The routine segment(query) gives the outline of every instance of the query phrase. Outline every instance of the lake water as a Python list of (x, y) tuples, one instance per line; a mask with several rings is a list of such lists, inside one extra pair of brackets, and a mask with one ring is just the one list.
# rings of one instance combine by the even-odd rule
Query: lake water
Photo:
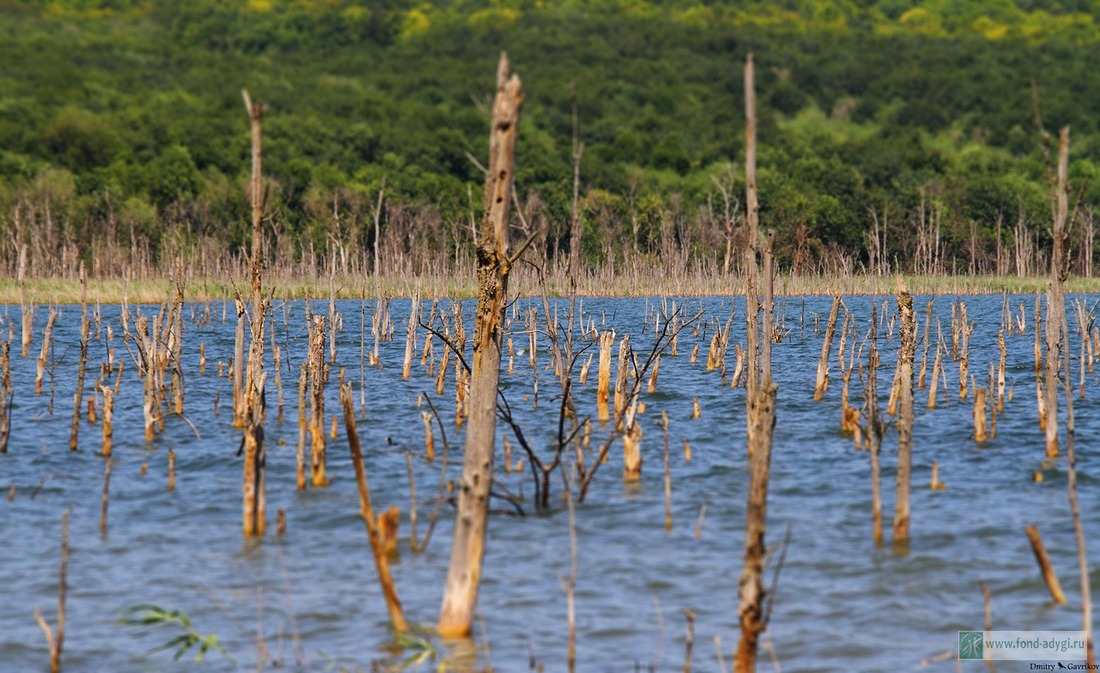
[[(0, 455), (0, 488), (13, 499), (0, 501), (0, 568), (5, 598), (0, 604), (0, 672), (48, 671), (48, 650), (32, 613), (37, 606), (52, 624), (56, 616), (61, 512), (72, 505), (67, 620), (62, 665), (66, 673), (208, 670), (370, 670), (417, 653), (394, 655), (343, 431), (328, 446), (328, 488), (295, 491), (296, 376), (306, 348), (304, 304), (275, 305), (276, 339), (284, 348), (285, 421), (277, 423), (274, 381), (268, 378), (267, 469), (268, 534), (257, 542), (242, 539), (240, 432), (232, 428), (232, 382), (217, 376), (217, 362), (232, 359), (235, 323), (222, 321), (222, 303), (216, 302), (209, 325), (198, 324), (207, 304), (185, 306), (186, 421), (173, 416), (152, 442), (143, 441), (142, 388), (120, 335), (118, 306), (103, 306), (102, 333), (90, 346), (86, 397), (109, 345), (127, 363), (116, 407), (108, 534), (98, 532), (104, 459), (98, 455), (101, 429), (81, 419), (79, 452), (67, 448), (79, 344), (79, 306), (64, 306), (55, 331), (55, 409), (48, 413), (49, 393), (34, 395), (34, 371), (46, 310), (39, 308), (30, 358), (19, 355), (18, 307), (1, 308), (5, 323), (14, 321), (12, 435), (7, 455)], [(1008, 337), (1008, 380), (1015, 393), (997, 420), (997, 437), (978, 446), (972, 438), (971, 400), (958, 400), (958, 364), (946, 358), (948, 386), (935, 410), (926, 409), (927, 391), (916, 390), (911, 544), (907, 555), (874, 546), (871, 534), (869, 458), (839, 432), (841, 382), (835, 340), (825, 401), (811, 399), (829, 297), (779, 299), (789, 334), (774, 350), (778, 403), (768, 514), (770, 544), (790, 535), (759, 670), (806, 671), (906, 671), (922, 669), (921, 660), (955, 651), (957, 630), (983, 629), (982, 579), (991, 588), (994, 629), (1080, 630), (1076, 553), (1068, 504), (1064, 458), (1047, 463), (1036, 417), (1031, 332)], [(683, 671), (686, 607), (695, 613), (694, 671), (719, 671), (718, 640), (726, 666), (737, 641), (737, 583), (741, 568), (747, 476), (743, 393), (704, 368), (710, 335), (736, 309), (732, 342), (744, 341), (742, 298), (680, 299), (688, 314), (703, 310), (704, 331), (681, 333), (678, 356), (662, 358), (657, 391), (644, 397), (641, 483), (623, 484), (619, 442), (576, 513), (579, 566), (576, 588), (578, 672)], [(418, 396), (429, 394), (444, 418), (453, 450), (449, 478), (458, 479), (463, 432), (454, 426), (453, 369), (442, 397), (418, 360), (408, 381), (400, 377), (409, 300), (391, 302), (396, 339), (381, 344), (382, 367), (365, 370), (366, 415), (359, 422), (374, 508), (402, 507), (401, 552), (392, 572), (409, 621), (432, 625), (438, 615), (450, 546), (453, 509), (446, 505), (427, 551), (410, 553), (405, 449), (413, 451), (422, 536), (439, 479), (441, 462), (426, 463)], [(511, 492), (524, 495), (525, 517), (496, 515), (491, 519), (475, 639), (481, 658), (498, 671), (566, 670), (566, 602), (560, 579), (570, 571), (569, 519), (555, 475), (550, 512), (536, 511), (531, 471), (503, 475), (498, 452), (498, 476)], [(534, 409), (528, 357), (517, 355), (513, 375), (502, 374), (502, 386), (528, 438), (547, 453), (557, 428), (557, 385), (544, 336), (538, 354), (539, 406)], [(1075, 401), (1080, 495), (1091, 559), (1100, 558), (1097, 374), (1087, 375), (1087, 397)], [(189, 614), (198, 633), (214, 633), (236, 664), (213, 652), (200, 665), (153, 649), (179, 634), (171, 629), (146, 632), (119, 623), (130, 607), (149, 603)], [(584, 319), (628, 335), (641, 353), (653, 342), (652, 317), (661, 300), (585, 299)], [(982, 385), (996, 359), (1001, 296), (964, 298), (972, 321), (970, 370)], [(361, 303), (339, 301), (343, 324), (325, 409), (338, 411), (337, 367), (345, 367), (359, 403)], [(1039, 526), (1070, 603), (1054, 607), (1048, 596), (1023, 531), (1031, 522)], [(670, 416), (673, 530), (665, 531), (660, 412)], [(882, 451), (886, 528), (893, 513), (897, 435), (890, 427)], [(891, 341), (881, 332), (880, 390), (886, 403), (898, 343), (896, 324)], [(574, 388), (579, 412), (595, 418), (596, 361), (587, 383)], [(846, 297), (862, 338), (869, 324), (871, 297)], [(511, 326), (516, 349), (527, 347), (521, 313), (542, 303), (521, 299)], [(952, 296), (934, 301), (948, 343)], [(176, 454), (176, 489), (167, 491), (168, 449)], [(914, 297), (920, 337), (928, 296)], [(928, 489), (933, 460), (947, 489)], [(1009, 297), (1014, 312), (1023, 301), (1030, 322), (1034, 297)], [(275, 534), (275, 511), (286, 509), (287, 533)], [(593, 420), (593, 448), (610, 430)], [(851, 401), (859, 406), (863, 389), (853, 375)], [(205, 374), (198, 373), (200, 343), (208, 359)], [(692, 398), (698, 397), (702, 418), (691, 420)], [(953, 658), (927, 670), (955, 670)], [(697, 365), (688, 363), (694, 345), (701, 344)], [(893, 315), (893, 297), (879, 297)], [(1076, 391), (1077, 338), (1072, 363)]]

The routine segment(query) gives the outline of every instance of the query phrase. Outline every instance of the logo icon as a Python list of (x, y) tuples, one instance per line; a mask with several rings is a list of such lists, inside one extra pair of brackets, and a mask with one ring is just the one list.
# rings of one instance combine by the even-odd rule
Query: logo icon
[(984, 646), (983, 639), (984, 633), (981, 631), (960, 631), (958, 634), (958, 658), (961, 660), (980, 660), (984, 659)]

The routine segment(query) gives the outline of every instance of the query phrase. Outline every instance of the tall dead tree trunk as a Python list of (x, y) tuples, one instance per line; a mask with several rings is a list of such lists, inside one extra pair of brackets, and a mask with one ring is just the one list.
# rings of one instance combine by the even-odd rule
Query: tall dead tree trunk
[(1048, 297), (1047, 334), (1048, 347), (1047, 360), (1047, 391), (1048, 399), (1046, 432), (1048, 457), (1058, 453), (1057, 390), (1051, 390), (1057, 383), (1060, 344), (1065, 344), (1066, 356), (1061, 358), (1066, 410), (1067, 487), (1077, 551), (1086, 660), (1089, 671), (1096, 668), (1093, 634), (1091, 587), (1087, 549), (1077, 487), (1074, 411), (1069, 359), (1069, 334), (1065, 308), (1064, 284), (1068, 277), (1068, 267), (1064, 259), (1064, 246), (1068, 236), (1067, 224), (1068, 214), (1068, 151), (1070, 130), (1068, 126), (1060, 130), (1051, 266), (1051, 284)]
[(509, 270), (513, 260), (509, 258), (508, 217), (512, 197), (515, 142), (522, 98), (520, 77), (510, 73), (507, 56), (502, 53), (498, 67), (497, 90), (492, 113), (489, 169), (486, 179), (482, 228), (477, 247), (478, 298), (475, 321), (473, 364), (470, 381), (469, 413), (463, 470), (457, 494), (457, 509), (450, 563), (438, 627), (439, 634), (445, 637), (467, 637), (471, 630), (482, 570), (494, 452), (498, 385)]
[(264, 391), (266, 376), (263, 368), (266, 307), (262, 287), (262, 225), (265, 203), (262, 179), (262, 117), (265, 107), (252, 101), (247, 91), (242, 90), (242, 96), (251, 124), (251, 168), (250, 191), (252, 232), (251, 251), (251, 336), (244, 390), (245, 433), (244, 510), (244, 535), (264, 535), (266, 511), (265, 483), (266, 453), (264, 447), (264, 430), (265, 412)]
[(746, 356), (750, 365), (747, 370), (746, 388), (749, 397), (755, 395), (759, 385), (758, 359), (759, 355), (758, 313), (759, 305), (758, 291), (759, 283), (759, 268), (757, 258), (759, 231), (759, 207), (756, 186), (756, 132), (754, 76), (752, 54), (748, 54), (745, 67), (744, 84), (746, 127), (745, 131), (746, 137), (745, 175), (746, 185), (746, 227), (745, 270), (747, 283), (746, 294), (746, 329), (747, 333)]
[(1054, 457), (1059, 454), (1058, 397), (1058, 374), (1062, 335), (1060, 330), (1061, 320), (1065, 313), (1063, 284), (1066, 278), (1066, 266), (1064, 260), (1064, 246), (1068, 233), (1066, 227), (1068, 216), (1068, 189), (1067, 184), (1069, 127), (1065, 127), (1060, 131), (1054, 218), (1052, 234), (1051, 281), (1047, 297), (1046, 336), (1046, 364), (1044, 404), (1046, 457)]
[(764, 255), (765, 283), (763, 335), (758, 325), (759, 300), (758, 295), (759, 267), (756, 259), (758, 226), (758, 208), (755, 173), (755, 107), (752, 54), (745, 64), (746, 142), (746, 172), (748, 243), (745, 250), (747, 351), (749, 355), (746, 395), (747, 437), (750, 466), (749, 495), (747, 500), (743, 567), (739, 582), (739, 608), (740, 636), (735, 661), (735, 672), (740, 673), (754, 672), (759, 640), (766, 627), (769, 616), (765, 609), (764, 567), (767, 550), (765, 539), (767, 503), (772, 437), (775, 420), (777, 387), (771, 376), (771, 348), (766, 342), (763, 348), (763, 358), (758, 357), (762, 343), (770, 340), (774, 288), (772, 257), (775, 235), (769, 231)]
[(246, 90), (242, 90), (242, 95), (251, 124), (251, 167), (250, 190), (252, 236), (251, 245), (251, 287), (254, 297), (260, 293), (261, 283), (262, 222), (264, 214), (264, 194), (262, 182), (262, 117), (266, 106), (253, 102)]
[(871, 315), (870, 343), (864, 392), (866, 425), (864, 433), (867, 439), (867, 447), (870, 458), (871, 474), (872, 514), (873, 540), (878, 547), (883, 541), (882, 518), (882, 500), (880, 470), (880, 452), (884, 427), (878, 404), (877, 371), (879, 364), (879, 355), (877, 345), (876, 303), (872, 300)]

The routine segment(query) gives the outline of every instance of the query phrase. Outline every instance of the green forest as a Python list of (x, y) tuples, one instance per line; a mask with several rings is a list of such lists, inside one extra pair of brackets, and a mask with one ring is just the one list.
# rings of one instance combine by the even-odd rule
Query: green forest
[(732, 272), (724, 257), (728, 240), (737, 244), (742, 216), (744, 133), (743, 63), (750, 52), (756, 61), (761, 226), (776, 230), (779, 265), (796, 273), (857, 273), (864, 270), (926, 273), (1035, 274), (1049, 245), (1052, 167), (1059, 129), (1069, 125), (1073, 272), (1092, 276), (1094, 206), (1100, 203), (1100, 0), (778, 0), (449, 0), (0, 0), (0, 215), (6, 272), (14, 273), (16, 250), (27, 244), (38, 273), (68, 273), (79, 259), (108, 274), (138, 260), (154, 266), (177, 256), (192, 260), (242, 254), (248, 233), (249, 125), (240, 90), (264, 103), (264, 169), (269, 182), (266, 230), (270, 258), (289, 263), (349, 255), (369, 273), (376, 245), (387, 268), (419, 273), (472, 255), (471, 222), (479, 217), (490, 100), (499, 53), (505, 50), (524, 83), (516, 189), (525, 225), (543, 231), (534, 253), (554, 264), (571, 248), (575, 141), (583, 145), (579, 168), (580, 249), (586, 264), (711, 265)]

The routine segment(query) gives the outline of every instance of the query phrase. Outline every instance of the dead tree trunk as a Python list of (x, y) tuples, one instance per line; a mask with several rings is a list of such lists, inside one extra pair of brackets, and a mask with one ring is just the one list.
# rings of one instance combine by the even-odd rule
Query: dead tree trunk
[(243, 492), (244, 496), (243, 529), (245, 536), (263, 535), (265, 531), (266, 507), (265, 484), (266, 454), (264, 444), (265, 403), (264, 399), (266, 375), (263, 369), (264, 349), (264, 330), (266, 319), (266, 303), (263, 297), (262, 280), (262, 223), (264, 215), (265, 199), (262, 181), (262, 118), (264, 106), (252, 101), (247, 91), (241, 92), (251, 125), (251, 170), (250, 190), (252, 235), (251, 246), (251, 296), (252, 312), (250, 329), (251, 337), (244, 387), (243, 409), (246, 415), (244, 445), (245, 460)]
[[(1068, 236), (1066, 227), (1068, 204), (1068, 187), (1067, 183), (1069, 126), (1062, 129), (1060, 134), (1056, 207), (1053, 234), (1052, 274), (1051, 293), (1056, 313), (1050, 313), (1048, 304), (1048, 349), (1051, 335), (1049, 323), (1052, 319), (1057, 319), (1058, 327), (1056, 331), (1064, 341), (1067, 353), (1062, 359), (1063, 368), (1063, 382), (1066, 404), (1067, 487), (1076, 545), (1081, 596), (1082, 624), (1085, 635), (1086, 664), (1089, 670), (1095, 670), (1096, 664), (1094, 649), (1090, 575), (1086, 541), (1078, 496), (1075, 441), (1075, 424), (1068, 352), (1068, 329), (1064, 301), (1064, 283), (1068, 276), (1068, 269), (1063, 259), (1063, 247)], [(1048, 416), (1048, 427), (1055, 426), (1054, 437), (1057, 441), (1057, 417), (1055, 412)], [(1048, 368), (1050, 362), (1050, 354), (1048, 350)], [(1048, 370), (1048, 386), (1050, 382), (1050, 375)], [(1048, 429), (1048, 443), (1051, 435)]]
[(307, 380), (309, 368), (308, 360), (301, 363), (298, 390), (298, 438), (296, 446), (296, 484), (297, 490), (306, 490), (306, 459), (305, 448), (308, 425), (307, 408)]
[(610, 419), (609, 411), (611, 352), (615, 337), (615, 333), (611, 331), (600, 333), (599, 340), (599, 355), (597, 389), (597, 403), (598, 417), (601, 422), (605, 422)]
[(11, 421), (10, 413), (12, 397), (12, 383), (10, 373), (10, 342), (3, 340), (0, 344), (0, 454), (6, 453), (10, 435)]
[[(745, 258), (747, 286), (746, 291), (746, 330), (747, 334), (746, 347), (746, 355), (749, 365), (747, 369), (746, 386), (750, 398), (758, 390), (759, 380), (758, 362), (759, 354), (758, 312), (759, 305), (758, 290), (759, 268), (757, 258), (759, 231), (759, 207), (756, 186), (756, 168), (755, 97), (752, 53), (746, 59), (744, 89), (745, 93), (746, 137), (745, 175), (746, 185), (746, 247), (744, 252)], [(751, 404), (748, 398), (745, 403)]]
[[(986, 409), (987, 393), (987, 389), (983, 388), (976, 388), (974, 392), (975, 397), (973, 406), (974, 432), (974, 439), (978, 442), (985, 442), (988, 438)], [(997, 412), (994, 407), (994, 414)]]
[(74, 411), (71, 424), (70, 443), (70, 450), (76, 451), (78, 446), (79, 420), (84, 387), (90, 325), (88, 314), (86, 292), (86, 281), (83, 262), (80, 267), (81, 301), (80, 357), (78, 365), (76, 389), (74, 397)]
[(996, 385), (996, 398), (994, 406), (995, 410), (999, 412), (1003, 410), (1005, 391), (1005, 376), (1007, 356), (1004, 329), (998, 331), (999, 362)]
[[(243, 500), (242, 529), (245, 537), (264, 536), (266, 521), (266, 452), (264, 446), (264, 429), (261, 412), (254, 410), (249, 412), (249, 417), (244, 433)], [(258, 382), (261, 389), (263, 385), (263, 375)]]
[(915, 319), (911, 296), (900, 279), (897, 291), (897, 301), (901, 324), (898, 366), (898, 390), (899, 410), (897, 421), (899, 447), (897, 473), (897, 492), (896, 511), (893, 526), (893, 538), (895, 545), (903, 545), (908, 543), (910, 514), (909, 503), (912, 455), (912, 428), (914, 420), (913, 395), (913, 364), (915, 353)]
[(627, 384), (632, 362), (631, 351), (629, 343), (629, 335), (624, 335), (620, 343), (616, 374), (616, 381), (614, 391), (614, 417), (619, 425), (623, 425), (624, 415), (628, 402), (628, 395)]
[(1034, 371), (1039, 429), (1045, 431), (1046, 423), (1045, 398), (1044, 368), (1041, 345), (1042, 341), (1041, 336), (1041, 297), (1036, 293), (1033, 315), (1033, 337)]
[(407, 331), (406, 346), (402, 372), (402, 377), (406, 379), (410, 377), (411, 371), (412, 360), (415, 355), (416, 346), (417, 342), (416, 331), (419, 315), (419, 306), (420, 298), (418, 289), (416, 294), (411, 301), (411, 307)]
[(182, 363), (182, 337), (184, 292), (182, 274), (182, 264), (178, 260), (175, 272), (175, 291), (169, 310), (167, 333), (167, 354), (169, 355), (171, 368), (170, 381), (174, 410), (177, 415), (183, 415), (185, 390)]
[(499, 373), (509, 271), (513, 260), (509, 258), (508, 215), (512, 198), (514, 155), (520, 106), (522, 99), (520, 78), (510, 72), (507, 56), (502, 53), (498, 69), (497, 92), (493, 107), (489, 167), (486, 180), (482, 229), (477, 248), (478, 301), (475, 322), (473, 365), (470, 382), (469, 421), (467, 427), (463, 472), (457, 494), (457, 508), (451, 556), (438, 627), (443, 637), (466, 637), (471, 630), (482, 570), (493, 463)]
[(1025, 532), (1047, 588), (1053, 601), (1058, 604), (1066, 604), (1066, 599), (1055, 571), (1047, 553), (1037, 526), (1033, 525), (1025, 526)]
[(250, 191), (252, 233), (251, 248), (251, 288), (254, 300), (261, 293), (261, 283), (262, 220), (264, 216), (265, 196), (262, 181), (262, 117), (266, 106), (252, 101), (247, 91), (242, 89), (242, 95), (251, 124), (251, 168)]
[(324, 358), (326, 321), (325, 317), (314, 315), (311, 329), (308, 354), (310, 385), (310, 415), (309, 422), (310, 444), (310, 478), (312, 487), (324, 487), (329, 483), (326, 474), (326, 445), (324, 433), (325, 405), (324, 385), (325, 381), (324, 371), (325, 367)]
[(1060, 132), (1054, 219), (1052, 232), (1051, 283), (1047, 296), (1046, 337), (1046, 365), (1044, 402), (1046, 457), (1055, 457), (1059, 454), (1058, 423), (1058, 374), (1062, 340), (1061, 319), (1065, 313), (1063, 284), (1066, 277), (1066, 266), (1064, 262), (1064, 244), (1068, 234), (1066, 227), (1068, 212), (1068, 189), (1067, 184), (1069, 127), (1064, 127)]
[[(1083, 627), (1086, 637), (1086, 662), (1090, 670), (1094, 670), (1096, 666), (1093, 638), (1091, 591), (1091, 584), (1084, 529), (1077, 490), (1076, 456), (1075, 443), (1075, 427), (1071, 386), (1069, 379), (1069, 368), (1068, 359), (1063, 359), (1065, 371), (1064, 387), (1066, 396), (1067, 474), (1068, 495), (1077, 551), (1080, 584)], [(1068, 333), (1064, 312), (1062, 318), (1062, 333)]]
[(109, 458), (111, 456), (113, 443), (113, 406), (114, 394), (113, 389), (109, 386), (101, 385), (100, 388), (103, 398), (102, 439), (102, 444), (101, 455)]
[(961, 345), (961, 353), (959, 359), (959, 374), (960, 378), (959, 389), (959, 399), (965, 399), (968, 394), (969, 343), (970, 336), (973, 330), (968, 318), (965, 303), (960, 301), (958, 305), (959, 315), (959, 334)]
[[(750, 470), (749, 492), (746, 513), (744, 564), (739, 583), (739, 617), (741, 633), (736, 654), (735, 669), (736, 673), (748, 673), (755, 670), (756, 653), (760, 636), (766, 628), (769, 616), (765, 609), (766, 592), (763, 582), (764, 570), (767, 548), (765, 539), (767, 504), (773, 431), (776, 417), (776, 400), (777, 386), (772, 380), (770, 368), (770, 351), (766, 329), (770, 327), (773, 290), (771, 271), (771, 258), (774, 234), (769, 232), (764, 256), (765, 266), (764, 333), (751, 338), (750, 351), (763, 343), (764, 356), (759, 365), (760, 386), (755, 390), (749, 389), (747, 396), (747, 428)], [(754, 360), (749, 367), (756, 370), (758, 364)], [(751, 282), (749, 288), (755, 292)]]
[(931, 297), (926, 306), (926, 319), (923, 332), (922, 344), (923, 352), (919, 373), (917, 386), (921, 389), (925, 388), (928, 353), (930, 345), (930, 329), (934, 297)]
[(821, 400), (828, 385), (828, 362), (840, 304), (840, 295), (835, 295), (831, 307), (820, 359), (818, 365), (814, 395), (814, 400)]
[(756, 259), (758, 228), (758, 204), (756, 190), (755, 105), (752, 54), (745, 64), (746, 147), (746, 188), (748, 243), (745, 251), (746, 281), (746, 332), (748, 359), (748, 376), (746, 386), (747, 436), (750, 467), (749, 493), (747, 502), (743, 566), (739, 582), (739, 608), (740, 635), (735, 662), (735, 672), (742, 673), (754, 672), (759, 639), (767, 624), (763, 578), (766, 550), (765, 531), (772, 437), (775, 420), (776, 386), (772, 380), (770, 368), (770, 347), (765, 347), (763, 360), (759, 359), (762, 340), (770, 340), (773, 292), (771, 255), (775, 236), (769, 234), (765, 251), (765, 276), (764, 322), (765, 334), (761, 335), (758, 320), (759, 303), (758, 290), (759, 267)]
[(877, 371), (879, 364), (879, 356), (877, 345), (876, 311), (874, 302), (872, 302), (870, 337), (870, 349), (868, 357), (867, 374), (864, 390), (867, 446), (870, 457), (871, 474), (872, 512), (873, 538), (876, 546), (881, 545), (883, 540), (882, 519), (882, 501), (880, 467), (880, 452), (884, 428), (878, 402)]
[(375, 562), (380, 584), (390, 617), (392, 629), (399, 633), (406, 633), (409, 629), (390, 571), (388, 558), (379, 524), (380, 517), (374, 517), (355, 417), (350, 384), (340, 385), (340, 398), (353, 466), (355, 473), (360, 504), (360, 514), (364, 521)]
[(21, 337), (22, 353), (24, 357), (29, 356), (29, 347), (33, 338), (33, 326), (35, 307), (27, 302), (25, 276), (27, 261), (27, 245), (23, 244), (20, 248), (18, 268), (18, 280), (20, 296), (21, 319), (22, 333)]
[(245, 403), (245, 357), (244, 353), (245, 335), (245, 318), (246, 314), (245, 305), (238, 294), (236, 301), (237, 316), (238, 320), (235, 334), (234, 359), (231, 374), (233, 378), (233, 391), (234, 427), (244, 427), (246, 410)]
[(49, 314), (43, 336), (43, 342), (41, 347), (40, 354), (36, 361), (35, 394), (42, 394), (42, 384), (48, 361), (49, 352), (51, 344), (51, 334), (54, 326), (59, 316), (58, 311), (51, 306), (49, 309)]
[(937, 318), (937, 335), (936, 352), (934, 358), (932, 375), (928, 390), (928, 409), (934, 409), (936, 405), (936, 398), (942, 367), (942, 360), (945, 347), (940, 324)]

